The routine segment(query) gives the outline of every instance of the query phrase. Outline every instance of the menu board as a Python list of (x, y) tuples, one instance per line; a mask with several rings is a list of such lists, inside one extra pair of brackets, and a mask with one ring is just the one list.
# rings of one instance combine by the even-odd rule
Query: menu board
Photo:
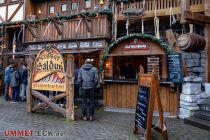
[(176, 53), (172, 54), (169, 54), (168, 57), (168, 69), (169, 77), (169, 81), (177, 83), (181, 83), (183, 80), (182, 66), (181, 55), (180, 53)]
[(159, 66), (160, 68), (159, 64), (160, 62), (159, 61), (159, 57), (155, 56), (150, 56), (148, 57), (147, 58), (147, 73), (151, 74), (152, 72), (153, 65), (155, 65), (155, 68), (157, 73), (155, 73), (159, 75), (159, 71), (160, 69)]
[(150, 88), (145, 86), (139, 86), (137, 99), (137, 103), (135, 117), (135, 123), (136, 127), (141, 128), (145, 130), (148, 128), (146, 128), (147, 126), (148, 110), (149, 105), (150, 93)]

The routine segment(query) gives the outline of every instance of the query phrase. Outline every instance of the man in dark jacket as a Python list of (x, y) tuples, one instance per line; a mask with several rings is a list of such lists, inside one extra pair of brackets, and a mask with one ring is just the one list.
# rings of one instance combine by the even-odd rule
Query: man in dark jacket
[(9, 66), (7, 67), (6, 67), (5, 71), (5, 75), (4, 79), (5, 83), (5, 95), (4, 96), (6, 101), (10, 100), (9, 99), (9, 93), (10, 79), (11, 68), (13, 65), (13, 61), (11, 61)]
[(10, 84), (12, 88), (12, 103), (16, 103), (17, 101), (17, 99), (19, 95), (19, 85), (20, 75), (17, 69), (17, 65), (16, 64), (12, 67), (10, 77), (11, 82), (10, 83)]
[(82, 98), (82, 108), (83, 120), (87, 120), (87, 101), (88, 96), (89, 98), (90, 103), (89, 112), (89, 118), (92, 122), (93, 118), (94, 112), (94, 90), (97, 85), (99, 81), (98, 70), (91, 64), (91, 60), (90, 59), (86, 59), (85, 64), (79, 69), (78, 76), (78, 82), (80, 86), (81, 90)]
[(20, 88), (21, 86), (20, 94), (21, 100), (24, 101), (26, 100), (26, 90), (28, 82), (28, 77), (27, 64), (25, 63), (24, 62), (21, 66), (20, 71), (19, 69), (20, 75)]

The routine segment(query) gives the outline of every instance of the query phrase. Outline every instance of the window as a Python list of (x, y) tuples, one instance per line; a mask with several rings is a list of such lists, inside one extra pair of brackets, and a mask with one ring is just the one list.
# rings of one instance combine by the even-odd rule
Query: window
[(78, 6), (78, 3), (74, 2), (72, 2), (71, 9), (73, 10), (77, 10)]
[(91, 0), (85, 0), (85, 8), (91, 8)]
[(61, 7), (61, 12), (66, 12), (67, 10), (67, 4), (62, 4)]
[(55, 7), (54, 6), (50, 6), (49, 9), (49, 13), (55, 13)]
[(5, 1), (6, 0), (0, 0), (0, 4), (3, 4)]

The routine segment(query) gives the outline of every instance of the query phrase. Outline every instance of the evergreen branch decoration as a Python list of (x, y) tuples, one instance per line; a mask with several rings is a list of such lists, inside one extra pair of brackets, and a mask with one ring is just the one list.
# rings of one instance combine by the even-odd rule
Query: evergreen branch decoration
[[(84, 12), (76, 14), (69, 15), (65, 16), (61, 16), (55, 17), (56, 19), (61, 20), (66, 20), (75, 19), (80, 16), (83, 15), (89, 17), (96, 17), (98, 15), (107, 15), (108, 17), (112, 17), (112, 11), (109, 9), (105, 9), (105, 10), (98, 12)], [(0, 24), (0, 26), (4, 25), (5, 26), (11, 26), (21, 24), (28, 24), (33, 23), (46, 22), (50, 21), (50, 18), (42, 18), (44, 19), (31, 20), (33, 21), (27, 20), (12, 22), (5, 22)]]
[(102, 75), (103, 69), (103, 65), (104, 61), (108, 56), (112, 48), (113, 48), (119, 44), (123, 42), (134, 38), (141, 39), (150, 39), (154, 42), (160, 44), (161, 48), (164, 48), (162, 49), (166, 50), (167, 53), (169, 53), (173, 52), (172, 48), (168, 45), (170, 44), (168, 44), (162, 40), (150, 35), (146, 34), (131, 34), (127, 36), (124, 36), (118, 39), (110, 44), (109, 47), (106, 48), (100, 61), (100, 66), (99, 71)]

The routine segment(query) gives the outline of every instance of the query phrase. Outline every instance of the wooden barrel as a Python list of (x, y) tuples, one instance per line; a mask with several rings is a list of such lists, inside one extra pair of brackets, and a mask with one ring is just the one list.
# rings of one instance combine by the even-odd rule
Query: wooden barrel
[(182, 51), (191, 52), (196, 52), (204, 50), (204, 49), (206, 45), (206, 43), (205, 38), (197, 34), (193, 33), (186, 33), (188, 34), (183, 34), (179, 36), (177, 40), (177, 44), (180, 48)]

